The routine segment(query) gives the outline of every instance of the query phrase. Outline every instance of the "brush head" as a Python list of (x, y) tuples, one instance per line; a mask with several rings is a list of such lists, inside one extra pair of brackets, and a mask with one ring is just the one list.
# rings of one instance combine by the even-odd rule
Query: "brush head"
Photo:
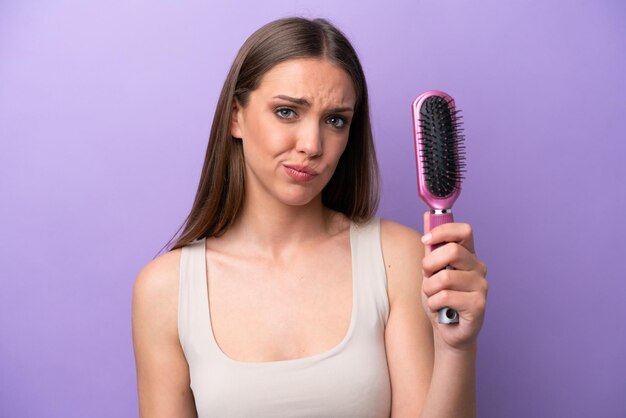
[(421, 198), (432, 209), (450, 209), (460, 192), (461, 184), (465, 170), (465, 152), (464, 148), (461, 117), (455, 107), (454, 100), (448, 95), (440, 91), (429, 91), (419, 96), (413, 103), (413, 114), (418, 183), (418, 191)]

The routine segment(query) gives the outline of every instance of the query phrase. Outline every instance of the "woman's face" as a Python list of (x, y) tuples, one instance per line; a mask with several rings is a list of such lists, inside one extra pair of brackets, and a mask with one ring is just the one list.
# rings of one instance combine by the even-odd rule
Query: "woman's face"
[(248, 103), (242, 108), (237, 102), (233, 110), (231, 132), (233, 136), (242, 139), (246, 170), (246, 198), (261, 204), (260, 199), (271, 199), (290, 205), (304, 205), (317, 198), (332, 176), (348, 140), (350, 124), (353, 116), (356, 96), (352, 80), (344, 70), (324, 59), (308, 58), (285, 61), (275, 66), (263, 76), (257, 89), (250, 93)]

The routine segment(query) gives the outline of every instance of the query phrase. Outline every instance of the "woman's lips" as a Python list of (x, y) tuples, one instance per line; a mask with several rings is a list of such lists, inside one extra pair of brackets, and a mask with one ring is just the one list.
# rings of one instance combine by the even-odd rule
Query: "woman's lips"
[(285, 170), (287, 174), (293, 179), (297, 181), (304, 182), (309, 181), (316, 177), (318, 174), (316, 171), (307, 166), (297, 165), (284, 165)]

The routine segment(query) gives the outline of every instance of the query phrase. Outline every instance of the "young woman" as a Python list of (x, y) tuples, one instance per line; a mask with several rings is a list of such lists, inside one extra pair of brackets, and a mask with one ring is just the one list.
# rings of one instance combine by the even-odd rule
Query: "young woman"
[[(486, 268), (475, 256), (470, 225), (455, 223), (438, 226), (423, 237), (412, 229), (374, 216), (377, 202), (377, 168), (370, 124), (366, 83), (357, 55), (343, 34), (326, 21), (291, 18), (268, 23), (244, 43), (228, 74), (217, 106), (198, 192), (182, 232), (170, 251), (147, 264), (138, 275), (133, 292), (133, 333), (141, 417), (391, 417), (470, 417), (475, 415), (474, 369), (478, 334), (482, 324), (487, 291)], [(459, 325), (439, 325), (436, 312), (447, 305), (460, 313)], [(425, 245), (449, 242), (430, 253)]]

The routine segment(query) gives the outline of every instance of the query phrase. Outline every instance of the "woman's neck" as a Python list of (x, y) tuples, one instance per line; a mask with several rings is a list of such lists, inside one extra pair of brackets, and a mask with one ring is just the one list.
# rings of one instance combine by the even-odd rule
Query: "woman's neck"
[(277, 202), (273, 204), (266, 202), (249, 202), (245, 203), (237, 220), (224, 236), (224, 240), (240, 247), (243, 251), (247, 250), (273, 258), (281, 258), (299, 250), (303, 245), (307, 245), (336, 234), (345, 228), (346, 222), (343, 216), (324, 207), (321, 200), (321, 195), (305, 205), (297, 206), (284, 205)]

